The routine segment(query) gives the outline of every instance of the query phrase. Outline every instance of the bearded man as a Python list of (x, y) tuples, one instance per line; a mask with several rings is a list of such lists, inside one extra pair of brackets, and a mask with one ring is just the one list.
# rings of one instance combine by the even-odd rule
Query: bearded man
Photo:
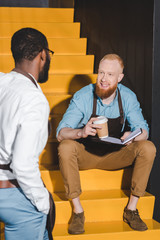
[[(92, 169), (102, 169), (111, 170), (120, 169), (134, 164), (131, 185), (131, 194), (127, 205), (124, 209), (123, 220), (129, 224), (132, 229), (142, 231), (147, 230), (147, 227), (140, 217), (136, 208), (139, 197), (144, 195), (150, 173), (155, 156), (156, 150), (154, 144), (147, 140), (149, 132), (147, 123), (144, 119), (140, 106), (135, 94), (129, 89), (120, 83), (124, 76), (123, 71), (124, 66), (123, 61), (117, 54), (108, 54), (100, 61), (97, 80), (96, 84), (91, 84), (83, 88), (74, 95), (66, 112), (57, 129), (57, 138), (60, 143), (59, 148), (59, 163), (64, 183), (67, 198), (72, 200), (73, 208), (73, 214), (68, 231), (71, 234), (80, 234), (84, 232), (84, 211), (79, 198), (81, 191), (80, 179), (79, 174), (79, 170)], [(123, 139), (129, 135), (133, 131), (139, 128), (142, 128), (142, 134), (137, 137), (126, 145), (122, 147), (112, 144), (103, 144), (95, 138), (99, 126), (93, 123), (99, 115), (107, 117), (108, 119), (109, 136), (116, 137)], [(129, 127), (129, 131), (126, 131), (126, 124)]]
[(0, 221), (5, 222), (5, 238), (8, 240), (12, 239), (35, 240), (35, 239), (44, 240), (52, 239), (50, 228), (46, 228), (47, 216), (51, 209), (50, 196), (42, 181), (38, 163), (40, 154), (45, 146), (48, 138), (48, 130), (49, 104), (41, 89), (39, 83), (47, 82), (50, 63), (50, 53), (54, 52), (48, 49), (48, 43), (46, 38), (42, 33), (35, 29), (31, 28), (22, 28), (12, 35), (11, 46), (12, 53), (15, 63), (15, 67), (10, 73), (0, 73)]

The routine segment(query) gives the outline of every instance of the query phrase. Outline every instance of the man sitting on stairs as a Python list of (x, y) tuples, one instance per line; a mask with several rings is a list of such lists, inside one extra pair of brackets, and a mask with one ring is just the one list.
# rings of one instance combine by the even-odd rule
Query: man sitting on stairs
[[(156, 152), (154, 144), (147, 140), (148, 136), (148, 126), (142, 114), (140, 106), (135, 94), (129, 89), (120, 83), (124, 76), (123, 71), (124, 66), (123, 61), (117, 54), (108, 54), (100, 61), (97, 80), (96, 84), (91, 84), (81, 89), (74, 95), (66, 112), (57, 129), (57, 138), (60, 143), (58, 150), (59, 156), (59, 164), (63, 179), (67, 198), (72, 200), (73, 208), (73, 212), (68, 231), (71, 234), (80, 234), (84, 232), (84, 211), (80, 202), (81, 187), (80, 182), (79, 170), (92, 169), (97, 169), (114, 170), (133, 165), (133, 172), (131, 184), (131, 193), (127, 205), (124, 209), (123, 220), (130, 225), (131, 229), (142, 231), (147, 230), (147, 227), (140, 217), (136, 207), (139, 197), (144, 195), (148, 180), (155, 156)], [(142, 134), (138, 136), (123, 147), (112, 144), (104, 144), (93, 140), (99, 126), (92, 123), (99, 114), (108, 117), (109, 135), (123, 139), (136, 129), (142, 128)], [(126, 131), (126, 124), (130, 129)]]

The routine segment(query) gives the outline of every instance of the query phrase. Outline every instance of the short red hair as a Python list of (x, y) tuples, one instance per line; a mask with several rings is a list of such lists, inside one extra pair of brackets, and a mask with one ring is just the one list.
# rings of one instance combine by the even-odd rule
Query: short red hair
[(124, 67), (124, 64), (122, 59), (119, 55), (115, 54), (109, 54), (105, 55), (101, 60), (100, 63), (105, 60), (107, 59), (108, 60), (117, 60), (119, 63), (123, 71)]

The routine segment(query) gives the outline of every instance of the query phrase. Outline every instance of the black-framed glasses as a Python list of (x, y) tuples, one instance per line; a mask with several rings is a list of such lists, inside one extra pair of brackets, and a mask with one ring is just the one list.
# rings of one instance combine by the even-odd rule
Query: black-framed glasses
[(49, 52), (50, 56), (53, 56), (54, 53), (55, 52), (47, 48), (44, 49), (47, 50)]

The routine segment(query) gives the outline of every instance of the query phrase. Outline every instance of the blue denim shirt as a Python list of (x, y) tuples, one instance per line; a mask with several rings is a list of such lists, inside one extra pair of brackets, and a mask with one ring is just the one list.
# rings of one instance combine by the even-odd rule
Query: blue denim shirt
[[(93, 93), (95, 88), (95, 84), (90, 84), (75, 93), (72, 99), (66, 112), (61, 120), (57, 129), (57, 136), (61, 129), (66, 127), (75, 129), (80, 128), (86, 125), (91, 116), (93, 108)], [(123, 109), (124, 113), (124, 120), (128, 119), (127, 120), (132, 132), (138, 128), (146, 129), (149, 135), (149, 130), (148, 125), (142, 114), (142, 109), (141, 111), (140, 105), (135, 94), (128, 88), (121, 84), (117, 84), (120, 91), (122, 102)], [(117, 93), (115, 99), (108, 105), (102, 102), (101, 98), (98, 98), (97, 103), (97, 110), (96, 114), (105, 116), (108, 118), (116, 118), (120, 116), (118, 102), (118, 98)]]

